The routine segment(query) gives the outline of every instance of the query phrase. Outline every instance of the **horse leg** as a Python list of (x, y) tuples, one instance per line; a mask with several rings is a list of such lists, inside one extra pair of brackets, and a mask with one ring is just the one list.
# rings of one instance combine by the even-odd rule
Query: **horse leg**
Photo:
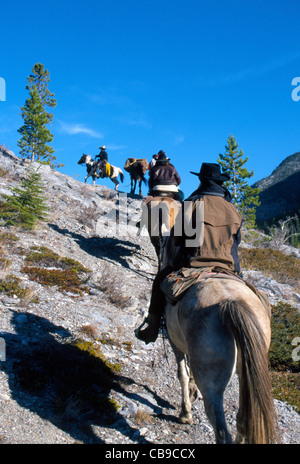
[(189, 356), (191, 369), (197, 385), (202, 395), (207, 416), (214, 430), (216, 443), (232, 443), (232, 438), (228, 431), (226, 423), (223, 402), (224, 392), (235, 370), (237, 352), (235, 343), (232, 335), (225, 331), (217, 314), (212, 307), (206, 316), (202, 326), (195, 328), (195, 321), (192, 320), (187, 336), (189, 347)]
[(175, 356), (177, 363), (178, 370), (177, 371), (178, 378), (181, 386), (182, 401), (181, 404), (181, 411), (179, 417), (179, 421), (184, 424), (192, 424), (193, 422), (192, 414), (191, 412), (192, 406), (190, 398), (189, 381), (189, 375), (186, 363), (186, 359), (184, 354), (180, 351), (171, 343)]
[(190, 368), (189, 383), (189, 391), (190, 401), (193, 402), (198, 398), (201, 399), (202, 397), (202, 396), (197, 386), (192, 372)]
[(143, 180), (139, 179), (139, 195), (142, 196), (142, 188), (141, 187), (142, 181)]
[(218, 377), (218, 371), (223, 371), (223, 369), (219, 366), (215, 368), (211, 368), (213, 372), (207, 373), (203, 370), (199, 373), (195, 373), (195, 377), (203, 398), (206, 414), (214, 430), (216, 443), (219, 444), (232, 443), (232, 438), (228, 431), (225, 418), (223, 403), (223, 397), (227, 382), (225, 382)]
[(111, 178), (112, 181), (115, 185), (115, 190), (117, 191), (119, 184), (118, 180), (115, 178)]

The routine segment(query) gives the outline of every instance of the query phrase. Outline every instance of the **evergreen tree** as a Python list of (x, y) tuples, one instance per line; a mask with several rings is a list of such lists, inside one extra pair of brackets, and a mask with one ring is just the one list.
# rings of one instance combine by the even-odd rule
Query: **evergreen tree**
[(249, 158), (244, 156), (243, 150), (238, 150), (238, 143), (236, 142), (236, 138), (231, 135), (227, 139), (227, 145), (225, 145), (226, 150), (225, 154), (219, 154), (218, 163), (222, 166), (223, 170), (230, 175), (230, 180), (224, 184), (231, 194), (233, 203), (237, 208), (244, 220), (247, 227), (254, 227), (256, 218), (256, 206), (260, 206), (259, 199), (259, 194), (260, 190), (249, 186), (247, 180), (253, 176), (254, 172), (248, 170), (245, 166)]
[(46, 203), (46, 199), (44, 191), (44, 186), (42, 182), (40, 173), (29, 166), (26, 178), (22, 180), (20, 187), (13, 187), (10, 189), (11, 193), (2, 195), (5, 201), (0, 204), (0, 217), (5, 221), (5, 225), (13, 225), (33, 229), (38, 222), (46, 219), (48, 208)]
[[(50, 92), (48, 88), (48, 84), (50, 80), (50, 74), (43, 64), (37, 62), (32, 69), (32, 73), (27, 79), (28, 84), (25, 89), (29, 90), (35, 85), (43, 105), (50, 108), (54, 108), (56, 105), (56, 101), (54, 97), (55, 94)], [(50, 123), (53, 119), (53, 114), (46, 112)]]
[(51, 108), (55, 106), (56, 102), (52, 93), (48, 89), (49, 73), (42, 64), (38, 63), (33, 67), (31, 75), (27, 78), (28, 84), (26, 88), (29, 92), (29, 96), (21, 110), (21, 116), (23, 117), (24, 123), (18, 131), (22, 136), (18, 143), (22, 157), (30, 159), (32, 162), (37, 161), (49, 164), (57, 158), (53, 155), (54, 150), (49, 144), (53, 141), (53, 136), (50, 131), (46, 126), (53, 120), (53, 114), (49, 113), (45, 108), (46, 106)]

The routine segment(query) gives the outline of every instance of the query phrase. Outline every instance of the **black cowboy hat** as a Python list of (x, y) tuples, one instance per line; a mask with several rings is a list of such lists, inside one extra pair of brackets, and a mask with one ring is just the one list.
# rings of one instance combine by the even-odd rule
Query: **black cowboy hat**
[(164, 153), (161, 149), (158, 153), (157, 157), (157, 161), (161, 162), (165, 162), (170, 160), (171, 159), (167, 157), (165, 153), (165, 151)]
[(201, 179), (199, 180), (205, 179), (217, 181), (222, 182), (228, 181), (231, 177), (229, 175), (225, 173), (221, 173), (221, 169), (219, 164), (213, 163), (202, 163), (202, 165), (199, 173), (191, 172), (190, 170), (191, 173), (199, 177)]

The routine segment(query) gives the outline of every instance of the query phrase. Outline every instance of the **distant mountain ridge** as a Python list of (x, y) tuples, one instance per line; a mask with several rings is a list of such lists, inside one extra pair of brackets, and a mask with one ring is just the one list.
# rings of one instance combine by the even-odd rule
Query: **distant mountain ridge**
[(267, 177), (262, 179), (254, 184), (253, 187), (260, 188), (261, 191), (259, 196), (261, 204), (256, 210), (257, 223), (259, 224), (270, 221), (274, 219), (290, 215), (294, 215), (300, 209), (300, 152), (298, 152), (285, 158), (273, 172)]

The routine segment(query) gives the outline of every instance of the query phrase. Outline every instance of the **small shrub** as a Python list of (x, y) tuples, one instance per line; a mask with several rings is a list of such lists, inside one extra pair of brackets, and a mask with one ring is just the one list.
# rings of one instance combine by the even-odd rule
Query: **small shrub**
[(9, 174), (9, 170), (7, 170), (0, 168), (0, 177), (7, 177)]
[(132, 342), (130, 341), (126, 341), (122, 343), (124, 346), (126, 350), (127, 351), (131, 352), (132, 350)]
[(20, 271), (27, 274), (31, 280), (36, 281), (41, 284), (47, 286), (57, 286), (59, 291), (64, 292), (69, 292), (81, 295), (85, 292), (85, 293), (89, 293), (89, 288), (83, 285), (83, 283), (79, 277), (77, 271), (70, 269), (63, 270), (59, 269), (45, 269), (38, 267), (34, 267), (24, 266)]
[(11, 187), (11, 194), (2, 196), (5, 201), (0, 204), (0, 218), (4, 219), (4, 224), (9, 226), (11, 225), (28, 229), (32, 229), (36, 226), (38, 222), (46, 220), (48, 208), (47, 208), (44, 190), (44, 186), (41, 180), (41, 176), (39, 172), (30, 167), (27, 174), (26, 178), (22, 180), (20, 187)]
[(105, 270), (97, 283), (97, 288), (107, 295), (108, 299), (113, 305), (122, 309), (123, 308), (128, 307), (131, 303), (131, 297), (126, 295), (120, 290), (119, 286), (118, 277), (110, 275), (109, 271), (107, 269), (107, 273)]
[(300, 268), (300, 260), (296, 258), (289, 256), (278, 250), (254, 248), (250, 249), (240, 249), (239, 252), (241, 263), (241, 267), (245, 269), (261, 271), (266, 275), (282, 283), (288, 283), (297, 285), (299, 284)]
[(141, 409), (138, 409), (136, 413), (135, 420), (136, 424), (141, 425), (142, 425), (153, 422), (153, 417), (147, 412)]
[(12, 264), (12, 263), (9, 259), (1, 258), (0, 259), (0, 268), (1, 270), (9, 268)]
[(286, 402), (289, 404), (300, 414), (300, 397), (299, 393), (300, 389), (300, 374), (278, 371), (272, 371), (271, 376), (273, 392), (274, 397), (278, 400)]
[[(21, 270), (21, 272), (26, 273), (32, 281), (36, 281), (45, 286), (57, 286), (60, 292), (69, 292), (81, 295), (84, 293), (89, 293), (89, 288), (84, 285), (87, 279), (84, 275), (86, 273), (90, 273), (91, 271), (83, 266), (80, 262), (66, 257), (62, 257), (46, 247), (32, 247), (31, 251), (25, 257), (26, 265)], [(57, 269), (49, 269), (46, 267), (54, 267)], [(34, 264), (37, 266), (29, 266)]]
[(293, 360), (291, 355), (294, 348), (291, 341), (298, 336), (300, 336), (300, 315), (298, 310), (290, 305), (280, 302), (275, 306), (273, 306), (272, 311), (271, 325), (272, 337), (269, 353), (269, 357), (271, 368), (277, 370), (288, 370), (294, 372), (299, 372), (299, 362)]
[(56, 253), (46, 247), (40, 246), (42, 247), (31, 247), (32, 251), (27, 254), (26, 259), (26, 264), (37, 264), (46, 266), (51, 267), (58, 267), (64, 269), (71, 269), (75, 271), (87, 272), (91, 272), (90, 270), (84, 267), (81, 263), (77, 261), (72, 259), (73, 258), (62, 257)]
[(21, 284), (21, 279), (13, 275), (9, 275), (4, 279), (0, 279), (0, 293), (3, 293), (10, 297), (14, 297), (15, 296), (21, 299), (26, 298), (27, 298), (29, 293), (31, 294), (31, 290), (21, 287), (20, 282)]
[(8, 243), (15, 242), (19, 241), (19, 239), (14, 233), (10, 232), (4, 232), (0, 234), (0, 243)]
[(98, 330), (96, 326), (89, 324), (87, 325), (85, 325), (80, 328), (79, 331), (82, 335), (92, 339), (97, 340), (98, 336)]
[(99, 346), (94, 344), (93, 342), (89, 342), (81, 339), (79, 339), (72, 342), (72, 345), (77, 347), (78, 349), (83, 351), (87, 353), (88, 355), (100, 360), (101, 360), (105, 369), (106, 373), (115, 374), (119, 373), (121, 370), (120, 364), (114, 363), (112, 363), (106, 360)]
[(292, 357), (292, 353), (294, 348), (292, 344), (293, 339), (300, 335), (300, 315), (298, 310), (290, 305), (279, 302), (272, 310), (271, 326), (272, 334), (271, 344), (269, 352), (269, 360), (271, 371), (271, 376), (274, 396), (279, 400), (289, 402), (300, 414), (300, 397), (299, 393), (300, 387), (300, 368), (299, 361), (295, 361)]

